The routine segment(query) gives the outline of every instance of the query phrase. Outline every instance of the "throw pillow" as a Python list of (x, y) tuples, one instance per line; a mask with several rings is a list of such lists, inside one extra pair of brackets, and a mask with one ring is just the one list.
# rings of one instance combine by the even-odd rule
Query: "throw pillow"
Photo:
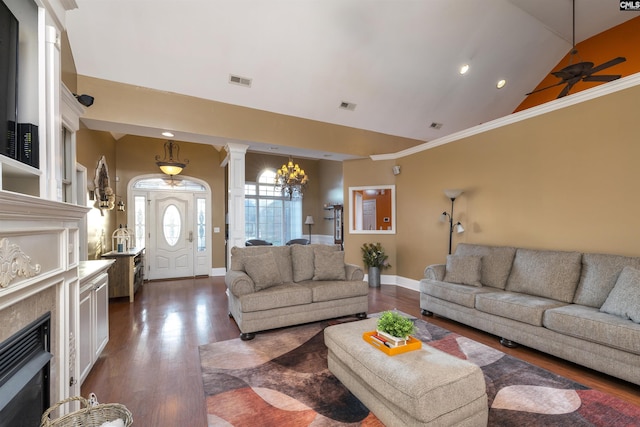
[(314, 250), (314, 273), (313, 280), (346, 280), (344, 258), (344, 252), (341, 251), (337, 252), (331, 252), (324, 250)]
[(291, 256), (293, 267), (292, 276), (294, 282), (300, 282), (313, 279), (314, 273), (314, 253), (317, 251), (334, 252), (340, 250), (340, 245), (333, 245), (313, 244), (311, 245), (294, 245), (290, 246), (291, 250)]
[(448, 255), (446, 264), (444, 281), (453, 283), (469, 285), (480, 287), (482, 286), (481, 279), (481, 265), (482, 257), (478, 256), (468, 256)]
[(244, 266), (247, 273), (250, 276), (254, 283), (256, 291), (262, 290), (272, 286), (279, 285), (283, 283), (282, 279), (274, 254), (270, 252), (263, 254), (244, 258)]
[(615, 284), (599, 311), (629, 319), (636, 323), (640, 323), (640, 270), (628, 266), (624, 267)]

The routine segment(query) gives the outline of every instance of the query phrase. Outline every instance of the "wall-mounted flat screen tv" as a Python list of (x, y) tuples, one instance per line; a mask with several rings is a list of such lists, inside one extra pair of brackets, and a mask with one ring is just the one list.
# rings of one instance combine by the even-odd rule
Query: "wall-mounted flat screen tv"
[(4, 2), (0, 0), (0, 154), (13, 158), (17, 158), (16, 141), (16, 124), (17, 120), (18, 48), (19, 26), (18, 21)]

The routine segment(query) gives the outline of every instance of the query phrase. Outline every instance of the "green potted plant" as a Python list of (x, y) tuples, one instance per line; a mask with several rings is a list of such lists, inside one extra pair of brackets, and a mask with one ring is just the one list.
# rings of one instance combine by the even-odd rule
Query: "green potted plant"
[(388, 258), (380, 242), (376, 243), (365, 243), (361, 248), (364, 266), (368, 268), (368, 281), (370, 287), (376, 287), (380, 286), (380, 271), (387, 268), (391, 267), (387, 260)]
[(378, 320), (377, 325), (377, 333), (383, 336), (383, 337), (391, 339), (396, 345), (401, 345), (406, 344), (406, 341), (411, 334), (415, 332), (415, 327), (413, 321), (405, 317), (394, 311), (384, 311)]

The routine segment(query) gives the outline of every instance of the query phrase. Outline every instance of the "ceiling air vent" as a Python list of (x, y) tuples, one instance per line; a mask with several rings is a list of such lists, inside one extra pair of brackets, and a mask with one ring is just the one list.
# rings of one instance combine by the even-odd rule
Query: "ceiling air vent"
[(443, 124), (441, 123), (432, 122), (430, 125), (430, 128), (438, 130), (442, 128)]
[(235, 84), (246, 87), (251, 87), (252, 79), (247, 78), (235, 75), (230, 75), (229, 79), (229, 83), (234, 84)]
[(357, 104), (344, 101), (343, 100), (340, 104), (339, 108), (344, 109), (351, 111), (354, 111), (356, 107), (356, 105)]

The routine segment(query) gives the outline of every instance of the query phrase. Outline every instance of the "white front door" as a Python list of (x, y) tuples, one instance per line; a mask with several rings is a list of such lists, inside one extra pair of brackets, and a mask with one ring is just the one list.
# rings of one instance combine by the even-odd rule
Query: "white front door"
[(191, 193), (180, 193), (150, 192), (152, 218), (150, 222), (149, 249), (146, 254), (149, 265), (149, 280), (183, 277), (190, 277), (195, 276), (194, 264), (193, 259), (195, 240), (194, 218), (192, 202), (193, 197)]

